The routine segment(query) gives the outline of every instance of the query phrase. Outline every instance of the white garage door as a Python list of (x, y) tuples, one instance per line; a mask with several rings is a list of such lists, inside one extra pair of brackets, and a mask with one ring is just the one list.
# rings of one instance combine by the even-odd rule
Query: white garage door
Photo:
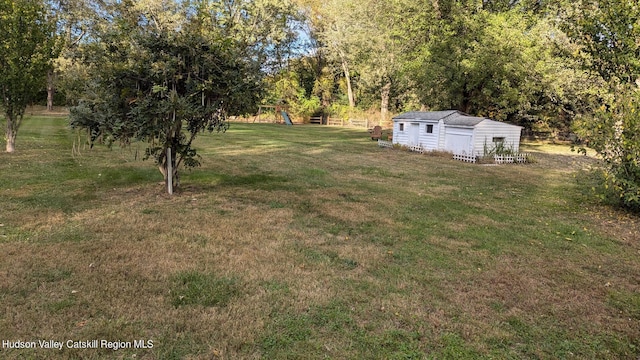
[(446, 134), (445, 141), (445, 149), (454, 153), (455, 154), (466, 154), (471, 155), (471, 135), (463, 134)]

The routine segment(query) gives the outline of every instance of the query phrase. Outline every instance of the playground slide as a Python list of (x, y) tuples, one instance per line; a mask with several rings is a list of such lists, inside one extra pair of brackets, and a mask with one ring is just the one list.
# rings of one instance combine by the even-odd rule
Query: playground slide
[(287, 125), (293, 125), (293, 124), (290, 119), (286, 111), (281, 111), (282, 116), (284, 120)]

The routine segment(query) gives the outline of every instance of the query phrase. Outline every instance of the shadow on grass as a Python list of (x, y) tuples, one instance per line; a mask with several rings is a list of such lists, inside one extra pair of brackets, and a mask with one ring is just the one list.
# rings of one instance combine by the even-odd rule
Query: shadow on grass
[(287, 177), (262, 173), (258, 173), (243, 175), (232, 175), (213, 172), (199, 169), (193, 172), (183, 173), (182, 180), (187, 189), (206, 191), (224, 188), (247, 187), (263, 190), (287, 190), (289, 181)]

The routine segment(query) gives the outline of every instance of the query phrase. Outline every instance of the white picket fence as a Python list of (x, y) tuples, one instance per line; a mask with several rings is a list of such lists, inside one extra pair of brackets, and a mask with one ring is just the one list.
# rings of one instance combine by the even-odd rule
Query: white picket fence
[[(529, 153), (519, 153), (515, 155), (493, 155), (493, 163), (496, 164), (519, 163), (526, 163), (529, 156)], [(474, 155), (460, 154), (453, 154), (453, 159), (466, 162), (474, 163), (478, 162), (478, 157)], [(481, 161), (484, 163), (487, 161)]]
[(477, 159), (478, 158), (474, 155), (460, 154), (453, 154), (453, 159), (456, 160), (473, 163), (476, 163)]
[[(494, 164), (521, 163), (526, 163), (528, 158), (531, 155), (527, 153), (520, 153), (513, 155), (494, 155)], [(455, 160), (472, 163), (475, 163), (479, 161), (478, 156), (474, 155), (464, 154), (453, 154), (453, 159)], [(425, 153), (427, 150), (420, 145), (410, 145), (407, 149), (412, 152)], [(390, 141), (380, 140), (379, 138), (378, 142), (378, 146), (384, 148), (393, 148), (393, 143)]]
[(387, 141), (379, 139), (378, 140), (378, 145), (379, 147), (388, 148), (393, 148), (393, 143), (391, 141)]
[(529, 155), (528, 153), (519, 153), (515, 155), (494, 155), (494, 160), (496, 164), (513, 163), (524, 163), (526, 162)]
[[(423, 154), (422, 153), (426, 152), (426, 148), (425, 150), (421, 145), (412, 145), (405, 148), (409, 150), (409, 151), (416, 152)], [(393, 148), (393, 144), (391, 141), (387, 141), (379, 139), (378, 140), (378, 146), (380, 147), (389, 148)]]

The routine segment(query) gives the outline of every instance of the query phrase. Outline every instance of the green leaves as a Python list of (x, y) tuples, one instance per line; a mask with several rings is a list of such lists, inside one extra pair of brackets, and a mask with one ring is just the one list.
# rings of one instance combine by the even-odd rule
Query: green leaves
[(405, 72), (411, 79), (422, 104), (431, 109), (455, 109), (521, 125), (528, 129), (540, 128), (567, 131), (574, 114), (589, 111), (592, 101), (599, 96), (601, 82), (580, 69), (579, 64), (568, 55), (573, 49), (569, 40), (557, 25), (557, 21), (542, 14), (522, 11), (522, 7), (529, 8), (528, 2), (504, 10), (500, 2), (484, 2), (485, 7), (480, 9), (460, 4), (437, 10), (435, 18), (422, 14), (426, 33), (425, 40), (419, 40), (404, 65)]
[(574, 128), (602, 158), (604, 163), (603, 198), (607, 195), (616, 199), (617, 203), (636, 212), (640, 212), (640, 167), (638, 163), (640, 156), (640, 91), (636, 85), (640, 85), (640, 7), (636, 1), (606, 0), (582, 0), (573, 3), (566, 11), (563, 25), (569, 36), (579, 47), (575, 54), (583, 67), (600, 75), (606, 82), (603, 87), (609, 93), (601, 97), (603, 105), (594, 110), (593, 116), (586, 115), (578, 119)]
[(583, 118), (576, 126), (577, 131), (583, 138), (588, 139), (588, 145), (597, 151), (605, 163), (604, 190), (610, 192), (624, 207), (640, 212), (640, 90), (618, 85), (616, 93), (609, 98), (608, 102), (596, 111), (594, 118)]
[(166, 86), (157, 85), (153, 85), (152, 89), (152, 93), (157, 94), (157, 93), (166, 92), (168, 90)]
[[(150, 145), (145, 152), (145, 159), (153, 157), (166, 181), (170, 175), (177, 180), (178, 168), (182, 165), (193, 168), (200, 164), (198, 154), (190, 145), (200, 131), (225, 131), (227, 127), (226, 119), (229, 114), (238, 114), (250, 108), (257, 99), (255, 81), (257, 68), (252, 65), (251, 59), (241, 58), (242, 51), (233, 47), (233, 43), (203, 35), (199, 24), (191, 23), (188, 16), (180, 31), (166, 30), (160, 23), (160, 16), (155, 21), (128, 23), (125, 17), (113, 23), (120, 24), (104, 32), (95, 34), (100, 42), (88, 45), (84, 49), (88, 55), (83, 58), (94, 60), (86, 65), (94, 69), (92, 78), (87, 80), (83, 97), (78, 106), (71, 109), (71, 127), (90, 129), (92, 143), (101, 135), (126, 146), (132, 141), (144, 141)], [(167, 148), (172, 150), (171, 159), (167, 158)], [(167, 173), (169, 161), (173, 170), (172, 174)], [(177, 16), (166, 16), (172, 20)]]
[(565, 11), (563, 26), (571, 38), (581, 46), (580, 58), (584, 66), (594, 70), (607, 80), (619, 79), (622, 83), (634, 83), (640, 76), (640, 41), (640, 6), (636, 1), (618, 0), (581, 0), (572, 2)]
[(60, 49), (55, 35), (55, 25), (42, 2), (33, 0), (0, 0), (0, 106), (7, 117), (7, 141), (14, 142), (26, 106), (34, 101), (37, 92), (44, 88), (47, 73), (52, 67), (52, 59), (56, 57)]

